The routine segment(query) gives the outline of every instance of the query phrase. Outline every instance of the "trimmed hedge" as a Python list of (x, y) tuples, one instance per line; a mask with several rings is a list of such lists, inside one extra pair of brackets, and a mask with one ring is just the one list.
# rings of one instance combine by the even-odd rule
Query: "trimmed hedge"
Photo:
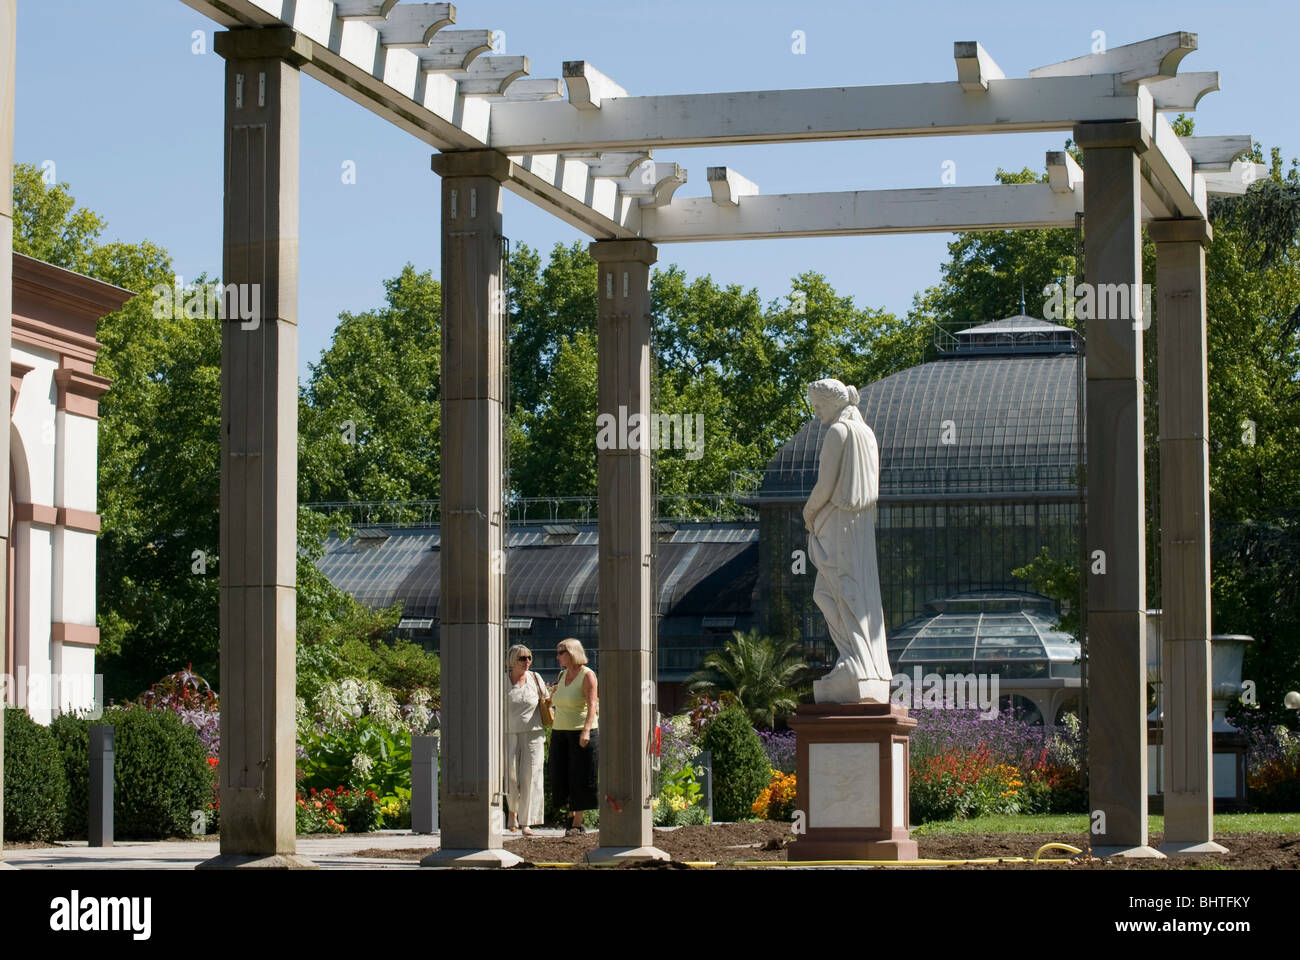
[(753, 819), (752, 807), (759, 794), (769, 783), (770, 769), (766, 753), (745, 709), (736, 702), (726, 707), (704, 727), (699, 743), (700, 749), (712, 751), (714, 821), (729, 822)]
[(6, 707), (4, 722), (4, 839), (15, 841), (50, 841), (60, 836), (68, 800), (68, 785), (57, 746), (49, 730), (33, 721), (24, 710)]
[[(195, 729), (185, 725), (173, 711), (144, 709), (108, 710), (96, 723), (115, 727), (114, 832), (117, 838), (148, 840), (190, 835), (195, 810), (207, 811), (213, 795), (214, 772), (207, 762), (207, 753)], [(66, 839), (85, 839), (87, 832), (89, 773), (89, 721), (75, 716), (62, 716), (51, 724), (69, 787), (69, 803), (62, 830)]]

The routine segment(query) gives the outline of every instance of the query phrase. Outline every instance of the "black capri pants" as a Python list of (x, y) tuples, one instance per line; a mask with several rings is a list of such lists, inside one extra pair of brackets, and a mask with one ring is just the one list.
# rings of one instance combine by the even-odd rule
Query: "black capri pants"
[(597, 790), (598, 756), (598, 729), (591, 729), (588, 745), (584, 748), (580, 745), (581, 730), (567, 730), (553, 729), (550, 742), (550, 772), (554, 801), (557, 806), (565, 807), (571, 811), (595, 809), (599, 806)]

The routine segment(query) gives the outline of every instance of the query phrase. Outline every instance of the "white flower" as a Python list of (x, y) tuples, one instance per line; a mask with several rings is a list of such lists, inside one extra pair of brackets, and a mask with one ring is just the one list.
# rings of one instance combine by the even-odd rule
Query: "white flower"
[(373, 766), (374, 762), (371, 757), (363, 752), (358, 752), (352, 759), (351, 768), (359, 777), (364, 778), (368, 777)]

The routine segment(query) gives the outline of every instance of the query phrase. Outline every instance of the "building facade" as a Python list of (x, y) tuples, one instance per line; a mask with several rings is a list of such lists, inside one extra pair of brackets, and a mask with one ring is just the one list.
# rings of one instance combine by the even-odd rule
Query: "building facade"
[(101, 522), (97, 509), (98, 400), (111, 383), (93, 372), (100, 345), (94, 337), (98, 320), (122, 307), (133, 293), (20, 254), (14, 254), (12, 307), (9, 544), (7, 563), (5, 672), (8, 704), (25, 707), (34, 720), (46, 724), (58, 713), (90, 709), (96, 704), (95, 651), (100, 636), (96, 623), (96, 544)]

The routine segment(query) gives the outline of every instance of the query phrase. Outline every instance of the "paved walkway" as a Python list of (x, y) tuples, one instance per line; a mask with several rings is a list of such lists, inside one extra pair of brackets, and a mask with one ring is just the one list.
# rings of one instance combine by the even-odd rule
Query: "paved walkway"
[[(204, 840), (143, 842), (123, 841), (111, 847), (91, 848), (85, 841), (72, 841), (41, 848), (4, 848), (4, 862), (20, 869), (167, 869), (192, 870), (200, 863), (219, 855), (219, 841), (213, 838)], [(388, 850), (422, 848), (435, 851), (439, 845), (438, 835), (419, 835), (406, 831), (385, 830), (370, 834), (322, 838), (298, 838), (297, 853), (325, 869), (418, 869), (417, 862), (354, 856), (357, 851), (379, 849)], [(556, 837), (564, 833), (559, 829), (534, 828), (537, 836)], [(515, 839), (520, 835), (505, 833), (505, 840)]]

